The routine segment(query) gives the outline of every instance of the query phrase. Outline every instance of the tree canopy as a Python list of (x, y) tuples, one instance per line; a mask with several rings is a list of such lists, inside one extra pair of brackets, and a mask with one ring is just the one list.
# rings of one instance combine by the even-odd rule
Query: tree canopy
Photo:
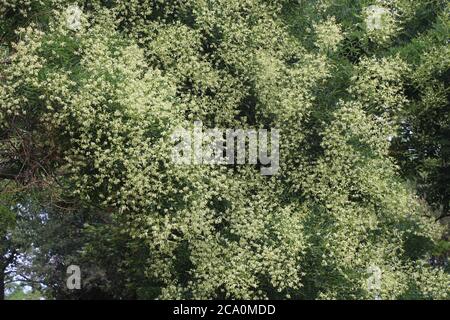
[[(383, 299), (449, 299), (447, 218), (450, 206), (449, 153), (450, 6), (446, 0), (331, 0), (309, 1), (279, 0), (142, 0), (120, 1), (13, 0), (0, 3), (0, 227), (1, 271), (14, 270), (50, 298), (229, 299)], [(171, 161), (173, 146), (170, 136), (179, 127), (189, 128), (198, 119), (208, 128), (280, 129), (280, 171), (274, 176), (261, 176), (258, 165), (210, 166), (180, 166)], [(79, 264), (84, 273), (82, 291), (65, 289), (66, 267), (71, 264)], [(369, 269), (379, 268), (382, 282), (376, 290), (367, 285)]]

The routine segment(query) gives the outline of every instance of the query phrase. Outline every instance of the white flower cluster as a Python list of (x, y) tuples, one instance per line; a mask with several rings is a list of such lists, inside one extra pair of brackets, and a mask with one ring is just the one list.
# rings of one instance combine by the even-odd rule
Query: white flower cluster
[(317, 47), (325, 51), (336, 51), (339, 45), (344, 38), (344, 34), (341, 25), (337, 23), (335, 17), (331, 17), (326, 20), (314, 25), (314, 29), (317, 37), (316, 44)]

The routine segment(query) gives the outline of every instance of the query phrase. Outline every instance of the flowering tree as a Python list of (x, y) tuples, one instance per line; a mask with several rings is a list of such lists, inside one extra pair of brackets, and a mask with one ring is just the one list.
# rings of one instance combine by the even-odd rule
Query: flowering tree
[[(413, 188), (409, 187), (391, 153), (392, 140), (406, 133), (400, 129), (412, 99), (408, 92), (413, 68), (417, 79), (428, 79), (435, 67), (448, 71), (448, 59), (434, 65), (439, 57), (431, 56), (422, 69), (408, 62), (409, 55), (395, 50), (395, 41), (408, 45), (416, 36), (401, 33), (416, 23), (426, 1), (359, 1), (312, 1), (299, 5), (296, 1), (220, 0), (212, 4), (208, 1), (77, 1), (49, 0), (32, 3), (28, 1), (6, 1), (0, 12), (4, 18), (0, 28), (4, 40), (0, 79), (0, 124), (1, 136), (0, 175), (19, 185), (47, 190), (51, 195), (48, 207), (103, 212), (114, 223), (90, 230), (96, 239), (113, 234), (115, 239), (143, 246), (145, 250), (124, 249), (141, 256), (124, 255), (130, 272), (141, 274), (123, 285), (132, 288), (137, 296), (145, 298), (264, 298), (351, 299), (448, 298), (449, 274), (428, 262), (445, 230)], [(279, 174), (263, 177), (257, 165), (235, 166), (179, 166), (171, 161), (171, 134), (176, 128), (186, 127), (198, 119), (210, 128), (278, 128), (281, 133)], [(101, 260), (100, 247), (109, 241), (95, 241), (80, 248), (84, 255)], [(379, 286), (368, 285), (371, 270), (378, 270)], [(435, 17), (449, 9), (442, 2), (432, 7)], [(445, 84), (432, 87), (448, 91)]]

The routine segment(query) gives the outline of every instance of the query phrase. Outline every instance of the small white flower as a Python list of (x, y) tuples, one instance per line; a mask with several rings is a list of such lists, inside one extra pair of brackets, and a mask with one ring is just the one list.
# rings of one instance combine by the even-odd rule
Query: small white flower
[(82, 10), (76, 5), (70, 5), (66, 10), (66, 24), (67, 28), (73, 31), (76, 31), (80, 30), (81, 26), (81, 20)]
[(368, 30), (370, 31), (379, 30), (383, 29), (383, 24), (386, 18), (390, 16), (390, 12), (388, 9), (374, 5), (372, 5), (366, 8), (366, 25)]

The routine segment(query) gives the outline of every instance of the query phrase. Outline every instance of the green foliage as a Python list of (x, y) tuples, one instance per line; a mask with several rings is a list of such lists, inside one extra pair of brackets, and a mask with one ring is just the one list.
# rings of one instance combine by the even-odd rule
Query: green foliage
[(9, 293), (6, 298), (8, 300), (39, 300), (44, 297), (42, 295), (39, 291), (32, 291), (25, 289), (21, 286), (16, 284), (17, 285), (9, 285), (7, 289)]

